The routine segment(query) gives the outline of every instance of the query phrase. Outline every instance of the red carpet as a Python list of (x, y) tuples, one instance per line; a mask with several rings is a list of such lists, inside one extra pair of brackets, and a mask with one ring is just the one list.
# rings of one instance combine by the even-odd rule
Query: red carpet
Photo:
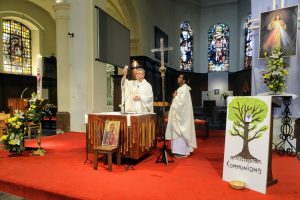
[[(134, 166), (135, 170), (125, 171), (124, 166), (119, 166), (113, 165), (113, 172), (109, 172), (103, 164), (99, 162), (98, 170), (93, 170), (93, 163), (83, 164), (85, 157), (85, 134), (81, 133), (64, 133), (66, 134), (44, 137), (42, 140), (42, 146), (46, 149), (47, 153), (45, 157), (38, 157), (30, 156), (28, 152), (19, 157), (9, 157), (6, 151), (0, 151), (0, 191), (7, 192), (30, 199), (103, 199), (107, 200), (114, 199), (139, 199), (148, 200), (146, 199), (166, 200), (187, 199), (192, 200), (197, 199), (206, 199), (251, 200), (255, 199), (278, 200), (286, 199), (295, 200), (300, 200), (300, 162), (294, 157), (273, 155), (273, 176), (279, 180), (278, 184), (272, 186), (267, 189), (267, 194), (265, 195), (247, 189), (239, 191), (231, 189), (226, 182), (222, 181), (222, 165), (223, 159), (224, 137), (211, 137), (205, 141), (199, 138), (198, 141), (198, 148), (193, 155), (187, 158), (174, 158), (175, 162), (171, 163), (167, 166), (161, 163), (157, 164), (155, 163), (158, 152), (156, 151), (151, 155)], [(26, 142), (26, 147), (35, 144), (34, 140)], [(92, 153), (88, 158), (93, 159)]]

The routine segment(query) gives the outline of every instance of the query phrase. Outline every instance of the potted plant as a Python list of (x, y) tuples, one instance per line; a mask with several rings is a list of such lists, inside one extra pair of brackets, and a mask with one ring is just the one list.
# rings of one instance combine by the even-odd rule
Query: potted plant
[(24, 115), (25, 114), (20, 111), (16, 111), (16, 112), (13, 117), (9, 118), (7, 123), (7, 127), (8, 131), (7, 130), (7, 135), (3, 135), (0, 139), (0, 141), (3, 145), (5, 150), (7, 150), (14, 155), (19, 155), (23, 152), (24, 148), (24, 137), (26, 129), (26, 119)]
[(224, 104), (226, 107), (227, 102), (227, 98), (229, 95), (230, 94), (226, 91), (224, 91), (221, 96), (222, 96), (224, 100)]
[(28, 100), (28, 108), (26, 113), (27, 121), (35, 124), (40, 123), (44, 113), (44, 109), (46, 102), (44, 99), (39, 99), (38, 100), (37, 95), (35, 92), (31, 94), (31, 99)]
[(265, 51), (265, 56), (267, 63), (267, 68), (262, 71), (262, 75), (265, 83), (270, 91), (272, 91), (272, 94), (276, 94), (281, 93), (285, 90), (287, 89), (286, 82), (286, 78), (288, 74), (288, 71), (284, 68), (286, 68), (286, 64), (283, 59), (283, 53), (280, 49), (276, 48), (272, 51), (272, 52), (271, 56), (267, 57), (267, 53)]

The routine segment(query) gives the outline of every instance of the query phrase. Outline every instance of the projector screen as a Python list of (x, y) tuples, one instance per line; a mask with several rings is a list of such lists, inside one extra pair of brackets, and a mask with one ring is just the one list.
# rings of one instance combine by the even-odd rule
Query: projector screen
[(129, 64), (130, 60), (130, 30), (109, 15), (99, 7), (95, 6), (97, 14), (97, 55), (96, 60), (105, 63), (111, 64), (115, 66), (121, 67)]

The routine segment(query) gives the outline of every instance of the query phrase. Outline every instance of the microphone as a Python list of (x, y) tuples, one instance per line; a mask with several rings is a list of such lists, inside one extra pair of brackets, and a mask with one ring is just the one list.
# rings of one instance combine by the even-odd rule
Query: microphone
[(20, 99), (21, 98), (22, 99), (24, 92), (29, 88), (27, 87), (22, 91)]
[(123, 107), (123, 113), (127, 113), (125, 111), (125, 103), (127, 99), (130, 95), (129, 93), (125, 98), (122, 105)]

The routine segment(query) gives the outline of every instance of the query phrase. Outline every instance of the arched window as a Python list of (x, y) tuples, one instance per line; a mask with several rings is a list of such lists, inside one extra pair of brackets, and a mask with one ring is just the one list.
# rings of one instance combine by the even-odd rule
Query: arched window
[(186, 21), (182, 23), (180, 27), (180, 70), (189, 71), (193, 71), (193, 33), (190, 24)]
[(252, 33), (252, 29), (250, 28), (251, 24), (251, 22), (249, 22), (251, 18), (251, 13), (247, 18), (244, 26), (245, 36), (245, 48), (244, 50), (245, 54), (244, 67), (245, 69), (253, 67), (252, 66), (252, 62), (253, 48)]
[(7, 73), (30, 75), (32, 74), (32, 63), (31, 30), (21, 23), (13, 20), (8, 20), (4, 19), (3, 22), (3, 71)]
[(229, 69), (229, 29), (227, 25), (221, 23), (211, 26), (208, 32), (208, 71), (228, 71)]

